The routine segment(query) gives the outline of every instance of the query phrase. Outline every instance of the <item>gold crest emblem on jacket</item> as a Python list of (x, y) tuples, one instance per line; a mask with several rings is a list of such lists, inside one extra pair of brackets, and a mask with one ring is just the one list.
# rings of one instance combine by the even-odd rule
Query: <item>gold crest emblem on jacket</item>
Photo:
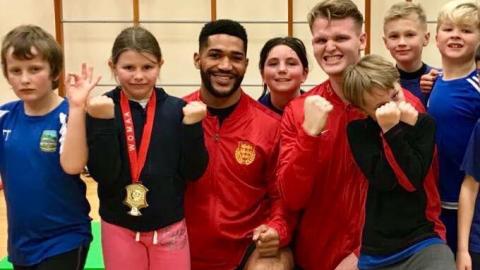
[(244, 165), (250, 165), (255, 159), (255, 154), (256, 156), (255, 150), (255, 146), (252, 144), (246, 141), (240, 141), (235, 151), (235, 157), (238, 163)]

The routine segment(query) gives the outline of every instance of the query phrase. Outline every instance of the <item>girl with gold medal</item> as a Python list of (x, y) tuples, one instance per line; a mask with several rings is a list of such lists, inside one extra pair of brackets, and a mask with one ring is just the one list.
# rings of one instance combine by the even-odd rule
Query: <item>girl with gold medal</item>
[(186, 104), (181, 99), (170, 96), (161, 88), (154, 87), (163, 61), (158, 42), (150, 32), (141, 27), (129, 27), (122, 31), (114, 42), (109, 65), (119, 85), (118, 87), (102, 96), (89, 99), (87, 106), (87, 133), (89, 152), (88, 167), (91, 175), (98, 183), (98, 192), (100, 203), (103, 254), (106, 269), (112, 270), (129, 269), (153, 270), (160, 269), (190, 269), (190, 257), (187, 233), (183, 213), (183, 197), (186, 181), (196, 179), (202, 175), (208, 163), (208, 155), (204, 146), (201, 120), (206, 116), (206, 108), (204, 104), (197, 102)]

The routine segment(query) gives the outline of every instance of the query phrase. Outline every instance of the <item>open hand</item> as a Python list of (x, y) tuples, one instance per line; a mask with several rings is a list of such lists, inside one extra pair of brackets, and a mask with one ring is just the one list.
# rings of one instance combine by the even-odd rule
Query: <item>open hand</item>
[(88, 97), (91, 91), (97, 84), (101, 78), (101, 76), (97, 76), (96, 78), (93, 78), (93, 67), (89, 67), (83, 62), (80, 74), (70, 73), (67, 76), (65, 82), (66, 96), (71, 107), (78, 107), (85, 108)]

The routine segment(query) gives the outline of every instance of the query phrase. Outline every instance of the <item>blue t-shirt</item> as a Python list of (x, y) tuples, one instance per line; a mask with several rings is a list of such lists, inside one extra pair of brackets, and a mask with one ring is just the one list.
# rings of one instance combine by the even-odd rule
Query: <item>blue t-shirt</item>
[(86, 185), (78, 175), (68, 175), (61, 169), (59, 152), (66, 132), (66, 118), (68, 110), (68, 104), (65, 100), (56, 108), (44, 116), (29, 116), (25, 114), (23, 101), (17, 101), (6, 104), (0, 107), (0, 125), (2, 129), (2, 138), (0, 145), (0, 171), (4, 186), (7, 209), (8, 227), (8, 248), (9, 260), (13, 263), (19, 265), (33, 265), (41, 262), (46, 258), (66, 252), (90, 243), (92, 238), (90, 228), (90, 219), (88, 215), (90, 209), (86, 196)]
[(440, 194), (443, 207), (453, 209), (457, 208), (460, 189), (465, 173), (460, 169), (465, 154), (465, 150), (472, 131), (477, 121), (480, 117), (480, 88), (476, 69), (466, 77), (450, 80), (444, 80), (442, 74), (437, 78), (428, 102), (428, 113), (436, 120), (436, 141), (438, 149), (439, 165), (440, 174), (439, 178), (440, 186)]
[[(473, 177), (476, 181), (480, 182), (480, 120), (478, 120), (470, 138), (463, 162), (462, 167), (465, 173)], [(479, 200), (477, 198), (474, 215), (472, 222), (469, 244), (470, 250), (477, 253), (480, 253), (480, 205), (478, 204)]]
[(402, 70), (397, 67), (398, 72), (399, 70), (400, 78), (400, 82), (401, 86), (409, 91), (418, 98), (424, 104), (422, 105), (426, 105), (428, 99), (428, 95), (425, 95), (422, 91), (420, 87), (420, 82), (421, 76), (429, 72), (432, 68), (424, 63), (423, 63), (422, 67), (418, 70), (414, 72), (406, 72)]

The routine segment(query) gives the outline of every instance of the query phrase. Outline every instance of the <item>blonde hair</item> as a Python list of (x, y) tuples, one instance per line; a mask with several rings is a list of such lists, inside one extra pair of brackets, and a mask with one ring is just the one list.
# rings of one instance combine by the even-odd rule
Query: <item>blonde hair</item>
[(470, 0), (452, 0), (454, 1), (447, 2), (441, 9), (437, 18), (437, 32), (440, 25), (447, 22), (450, 22), (456, 25), (472, 25), (476, 27), (476, 28), (480, 28), (479, 11), (479, 7), (477, 3)]
[(384, 58), (378, 55), (371, 54), (363, 57), (358, 63), (348, 66), (343, 76), (343, 86), (342, 88), (344, 96), (352, 105), (361, 108), (365, 106), (365, 102), (364, 98), (365, 92), (371, 93), (374, 87), (380, 89), (387, 91), (394, 88), (399, 79), (400, 76), (398, 71), (393, 64)]
[(350, 0), (323, 0), (314, 6), (308, 14), (307, 19), (311, 30), (315, 19), (319, 17), (326, 18), (328, 21), (338, 19), (352, 18), (356, 24), (361, 30), (363, 23), (363, 16), (356, 5)]
[(409, 16), (415, 14), (417, 15), (417, 19), (421, 26), (422, 26), (423, 30), (427, 30), (427, 18), (424, 10), (420, 4), (410, 2), (402, 1), (404, 2), (399, 2), (391, 6), (387, 11), (384, 18), (384, 27), (388, 23), (394, 20), (403, 19), (409, 19)]

